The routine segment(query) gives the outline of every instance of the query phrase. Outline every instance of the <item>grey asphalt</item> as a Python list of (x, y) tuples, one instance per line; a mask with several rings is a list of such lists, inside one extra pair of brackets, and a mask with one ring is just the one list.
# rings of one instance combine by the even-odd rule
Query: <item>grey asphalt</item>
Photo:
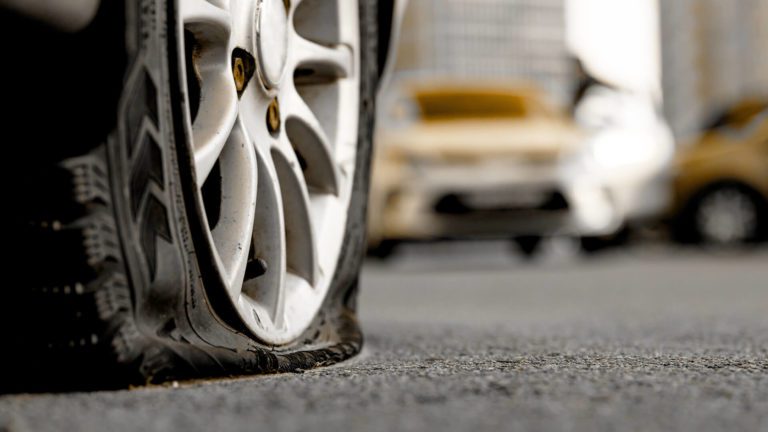
[(119, 431), (129, 430), (209, 431), (220, 430), (308, 431), (489, 430), (583, 431), (622, 430), (768, 431), (768, 252), (716, 254), (653, 247), (619, 252), (588, 260), (576, 257), (565, 247), (553, 244), (543, 258), (529, 265), (508, 253), (505, 243), (412, 246), (389, 263), (369, 263), (365, 269), (360, 307), (367, 339), (363, 355), (343, 365), (296, 374), (196, 382), (126, 391), (57, 395), (20, 395), (0, 397), (0, 431), (69, 430)]

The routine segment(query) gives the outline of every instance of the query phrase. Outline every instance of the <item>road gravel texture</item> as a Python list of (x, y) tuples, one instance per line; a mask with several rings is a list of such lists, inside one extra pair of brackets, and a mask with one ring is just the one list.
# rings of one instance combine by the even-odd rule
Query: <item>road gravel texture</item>
[(0, 397), (0, 431), (87, 431), (160, 430), (175, 431), (252, 430), (277, 431), (542, 430), (563, 431), (625, 430), (768, 431), (768, 253), (708, 254), (662, 248), (624, 252), (587, 260), (553, 250), (539, 261), (527, 264), (509, 255), (505, 246), (485, 243), (410, 247), (389, 263), (369, 263), (365, 270), (360, 306), (367, 340), (363, 355), (347, 363), (304, 373), (182, 383), (123, 391), (48, 395), (13, 395)]

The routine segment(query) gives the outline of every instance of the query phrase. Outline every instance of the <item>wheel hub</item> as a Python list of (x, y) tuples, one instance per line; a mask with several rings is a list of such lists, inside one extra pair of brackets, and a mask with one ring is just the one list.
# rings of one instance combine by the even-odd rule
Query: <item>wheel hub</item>
[(730, 188), (723, 188), (712, 193), (705, 197), (700, 204), (697, 217), (697, 222), (699, 226), (699, 230), (704, 236), (707, 241), (718, 244), (734, 244), (746, 241), (755, 233), (757, 226), (757, 210), (750, 198), (738, 189)]
[(287, 13), (288, 5), (282, 0), (261, 0), (258, 10), (256, 30), (256, 36), (260, 69), (260, 76), (266, 87), (275, 88), (279, 83), (286, 65), (288, 40), (288, 17)]

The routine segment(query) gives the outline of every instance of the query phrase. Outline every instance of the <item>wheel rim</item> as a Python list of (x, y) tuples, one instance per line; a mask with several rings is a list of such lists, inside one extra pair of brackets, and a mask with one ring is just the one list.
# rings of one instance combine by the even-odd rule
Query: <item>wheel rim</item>
[(757, 209), (752, 199), (742, 191), (734, 188), (721, 188), (710, 193), (701, 200), (696, 217), (697, 226), (704, 240), (711, 243), (720, 244), (733, 244), (745, 242), (753, 236), (757, 227)]
[(311, 323), (328, 291), (341, 250), (355, 169), (359, 100), (359, 30), (357, 2), (339, 0), (179, 0), (179, 53), (183, 53), (181, 77), (186, 85), (186, 126), (192, 139), (199, 208), (204, 209), (204, 236), (216, 265), (212, 268), (243, 323), (258, 339), (271, 344), (292, 343)]

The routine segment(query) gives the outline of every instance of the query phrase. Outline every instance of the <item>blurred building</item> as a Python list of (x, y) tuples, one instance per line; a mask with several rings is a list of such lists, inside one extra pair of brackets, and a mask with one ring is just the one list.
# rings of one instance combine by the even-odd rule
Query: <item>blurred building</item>
[(403, 25), (395, 79), (410, 76), (435, 76), (467, 78), (510, 78), (533, 81), (548, 92), (555, 103), (564, 104), (569, 101), (573, 83), (574, 69), (566, 51), (564, 24), (564, 0), (412, 0), (408, 7)]
[(660, 0), (662, 47), (662, 83), (664, 98), (664, 110), (677, 136), (685, 137), (696, 132), (701, 125), (722, 107), (745, 96), (768, 96), (768, 0)]

